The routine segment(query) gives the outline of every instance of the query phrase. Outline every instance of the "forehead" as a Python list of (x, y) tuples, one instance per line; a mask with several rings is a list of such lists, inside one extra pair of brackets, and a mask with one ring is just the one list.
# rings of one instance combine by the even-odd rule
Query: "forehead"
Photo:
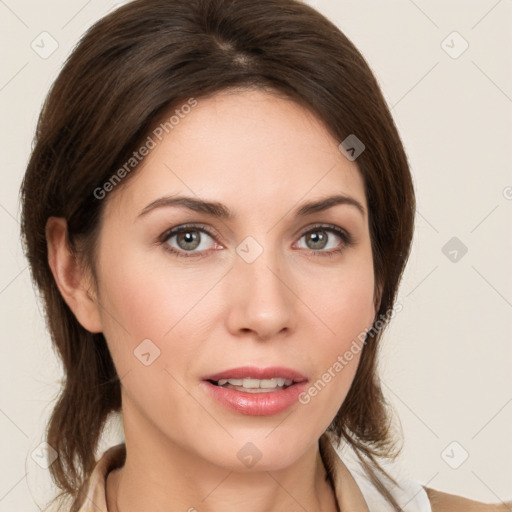
[[(147, 156), (138, 167), (134, 176), (113, 195), (111, 203), (124, 210), (139, 210), (159, 196), (184, 193), (221, 202), (230, 206), (231, 210), (238, 212), (257, 210), (267, 211), (295, 204), (303, 198), (310, 199), (335, 193), (343, 193), (353, 197), (366, 207), (364, 184), (356, 164), (346, 159), (338, 148), (339, 142), (334, 139), (321, 121), (307, 109), (292, 101), (261, 91), (251, 90), (239, 92), (225, 91), (204, 99), (197, 99), (197, 105), (173, 117), (173, 123), (168, 123), (166, 128), (149, 134), (153, 142)], [(173, 115), (175, 107), (163, 123)]]

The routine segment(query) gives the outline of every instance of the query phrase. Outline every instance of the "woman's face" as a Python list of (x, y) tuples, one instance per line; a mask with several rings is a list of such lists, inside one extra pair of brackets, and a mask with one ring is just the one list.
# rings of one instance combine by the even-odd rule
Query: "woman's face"
[[(133, 178), (107, 196), (97, 255), (98, 298), (103, 331), (121, 380), (125, 432), (147, 448), (167, 445), (220, 466), (243, 471), (257, 460), (257, 469), (285, 468), (316, 443), (344, 401), (355, 374), (360, 354), (352, 349), (352, 360), (343, 357), (363, 330), (370, 327), (375, 316), (373, 267), (364, 185), (355, 163), (347, 160), (319, 120), (298, 104), (258, 91), (246, 91), (199, 99), (197, 105), (159, 139), (152, 133), (155, 144)], [(222, 204), (232, 217), (217, 216), (211, 208), (188, 209), (185, 202), (170, 204), (171, 200), (185, 196), (194, 201)], [(269, 379), (227, 383), (228, 389), (204, 380), (226, 371), (235, 378), (256, 377)], [(302, 206), (337, 195), (350, 198), (325, 209), (311, 208), (299, 215)], [(279, 376), (304, 380), (283, 391), (279, 386), (289, 382), (267, 380)], [(271, 387), (259, 392), (240, 390), (237, 385)], [(182, 234), (169, 234), (169, 230), (185, 225), (189, 226)], [(254, 370), (229, 371), (250, 366)]]

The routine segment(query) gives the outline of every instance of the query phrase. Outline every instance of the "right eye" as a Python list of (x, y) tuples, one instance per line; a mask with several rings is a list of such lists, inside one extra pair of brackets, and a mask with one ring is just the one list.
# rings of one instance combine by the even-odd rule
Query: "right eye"
[[(165, 250), (178, 257), (203, 257), (208, 251), (208, 238), (216, 244), (218, 248), (223, 248), (221, 245), (215, 242), (214, 237), (206, 225), (183, 225), (175, 227), (163, 233), (159, 238), (159, 242), (163, 245)], [(333, 225), (316, 225), (301, 235), (300, 239), (316, 234), (321, 233), (320, 242), (320, 250), (309, 249), (308, 252), (315, 256), (323, 256), (332, 257), (340, 253), (345, 249), (353, 245), (353, 239), (345, 230)], [(333, 250), (324, 250), (323, 241), (327, 240), (324, 235), (328, 233), (337, 236), (342, 242), (339, 247)], [(318, 240), (313, 240), (313, 243), (318, 243)]]
[[(213, 240), (213, 236), (204, 225), (199, 226), (195, 225), (182, 225), (167, 231), (163, 234), (160, 240), (166, 250), (174, 254), (179, 257), (200, 257), (203, 255), (193, 253), (203, 253), (208, 250), (207, 241), (202, 240), (205, 236)], [(170, 242), (174, 239), (177, 247)]]

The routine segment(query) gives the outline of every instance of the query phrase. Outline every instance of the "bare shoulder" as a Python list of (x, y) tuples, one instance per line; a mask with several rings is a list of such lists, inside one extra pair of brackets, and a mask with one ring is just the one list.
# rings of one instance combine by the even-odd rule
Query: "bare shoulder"
[(433, 512), (512, 512), (512, 501), (505, 503), (500, 503), (488, 504), (472, 500), (459, 496), (442, 492), (431, 488), (425, 487), (431, 506)]

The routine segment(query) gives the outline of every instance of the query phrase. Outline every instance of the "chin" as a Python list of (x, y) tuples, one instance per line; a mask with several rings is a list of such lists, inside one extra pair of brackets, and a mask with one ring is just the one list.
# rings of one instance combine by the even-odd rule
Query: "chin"
[(251, 429), (251, 433), (239, 434), (233, 433), (234, 439), (211, 444), (216, 447), (220, 447), (214, 452), (210, 452), (208, 458), (217, 465), (236, 472), (277, 471), (287, 468), (297, 461), (309, 447), (310, 443), (298, 436), (292, 436), (288, 429), (284, 429), (278, 435), (274, 426), (255, 431)]

